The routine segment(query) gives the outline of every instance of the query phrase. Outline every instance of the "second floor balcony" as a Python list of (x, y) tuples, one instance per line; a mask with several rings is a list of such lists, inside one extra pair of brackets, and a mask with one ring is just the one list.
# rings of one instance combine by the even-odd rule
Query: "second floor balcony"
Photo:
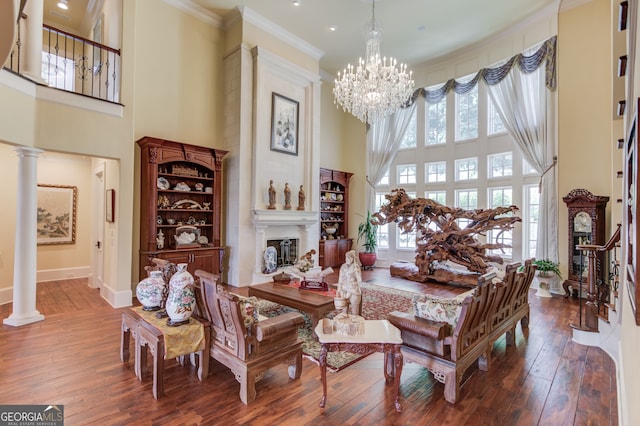
[[(104, 37), (104, 27), (109, 18), (100, 13), (91, 27), (91, 39), (74, 33), (70, 30), (57, 28), (46, 21), (42, 23), (40, 31), (33, 27), (42, 21), (33, 16), (39, 12), (27, 8), (21, 14), (15, 27), (14, 42), (10, 55), (4, 64), (4, 68), (50, 87), (113, 103), (120, 103), (121, 72), (121, 56), (119, 48), (108, 46), (101, 43)], [(43, 10), (43, 14), (51, 16), (51, 11)], [(45, 1), (45, 9), (50, 6)], [(42, 34), (40, 41), (36, 35)], [(32, 14), (31, 22), (28, 14)]]

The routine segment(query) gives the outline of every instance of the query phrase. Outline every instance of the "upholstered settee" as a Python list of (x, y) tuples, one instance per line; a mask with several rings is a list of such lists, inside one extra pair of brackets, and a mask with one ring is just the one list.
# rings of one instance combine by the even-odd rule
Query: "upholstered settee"
[(216, 284), (218, 276), (198, 269), (194, 274), (200, 279), (201, 293), (205, 313), (211, 323), (210, 356), (231, 370), (240, 384), (240, 398), (245, 405), (256, 398), (256, 383), (265, 371), (281, 363), (289, 364), (288, 372), (290, 379), (299, 379), (302, 369), (302, 343), (298, 338), (298, 329), (304, 322), (304, 317), (299, 313), (291, 312), (274, 317), (261, 319), (258, 315), (255, 305), (251, 303), (251, 298), (246, 298), (230, 293), (222, 286)]
[(480, 369), (486, 372), (489, 368), (492, 345), (504, 332), (508, 334), (507, 343), (512, 344), (517, 321), (522, 320), (522, 327), (528, 326), (528, 291), (536, 267), (528, 260), (524, 272), (518, 272), (519, 263), (507, 265), (503, 279), (497, 279), (495, 271), (479, 277), (476, 288), (455, 298), (443, 298), (425, 295), (414, 298), (414, 312), (408, 313), (394, 311), (388, 316), (388, 320), (401, 330), (403, 342), (402, 350), (405, 361), (417, 363), (431, 371), (436, 379), (445, 384), (444, 395), (446, 400), (453, 404), (458, 398), (462, 376), (469, 367), (477, 361)]

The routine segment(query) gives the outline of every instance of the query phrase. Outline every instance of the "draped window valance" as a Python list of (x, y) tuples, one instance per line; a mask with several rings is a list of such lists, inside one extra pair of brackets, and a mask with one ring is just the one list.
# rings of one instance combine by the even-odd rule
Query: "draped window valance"
[(478, 71), (471, 80), (463, 82), (451, 79), (438, 88), (430, 90), (423, 88), (419, 88), (415, 90), (412, 96), (407, 102), (407, 106), (413, 104), (419, 96), (423, 95), (428, 103), (438, 103), (452, 90), (458, 94), (463, 94), (468, 92), (474, 88), (480, 79), (489, 85), (494, 85), (500, 82), (506, 77), (513, 67), (517, 65), (522, 72), (526, 74), (533, 72), (545, 61), (546, 71), (546, 87), (551, 90), (555, 90), (556, 84), (556, 44), (557, 36), (553, 36), (547, 40), (530, 56), (526, 56), (521, 53), (514, 56), (502, 65), (494, 68), (484, 68)]

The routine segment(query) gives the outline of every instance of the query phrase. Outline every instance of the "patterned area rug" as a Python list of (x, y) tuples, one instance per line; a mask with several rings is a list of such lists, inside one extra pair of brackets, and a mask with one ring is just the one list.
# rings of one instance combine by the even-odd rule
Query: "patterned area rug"
[[(393, 310), (408, 312), (412, 310), (412, 299), (415, 293), (389, 288), (363, 282), (361, 286), (363, 297), (363, 308), (362, 316), (366, 319), (376, 320), (385, 318)], [(313, 339), (311, 321), (309, 316), (303, 312), (276, 303), (260, 299), (258, 307), (259, 313), (267, 317), (273, 317), (288, 312), (299, 312), (305, 316), (305, 325), (298, 330), (299, 337), (303, 342), (303, 352), (305, 357), (318, 364), (321, 345)], [(338, 371), (360, 360), (370, 354), (357, 354), (344, 352), (329, 352), (327, 362), (329, 371)], [(334, 311), (325, 315), (330, 318), (338, 312)]]

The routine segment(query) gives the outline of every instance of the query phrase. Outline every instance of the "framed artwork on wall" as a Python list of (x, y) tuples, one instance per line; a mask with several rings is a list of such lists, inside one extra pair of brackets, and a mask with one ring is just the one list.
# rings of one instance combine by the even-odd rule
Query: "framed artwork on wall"
[(272, 95), (272, 117), (271, 150), (297, 156), (298, 154), (298, 135), (299, 113), (299, 102), (273, 92)]
[(75, 244), (76, 228), (77, 186), (72, 186), (38, 184), (37, 191), (37, 244), (42, 245), (65, 244)]
[(106, 190), (105, 211), (105, 217), (107, 222), (115, 222), (114, 207), (115, 209), (115, 190), (113, 189)]

